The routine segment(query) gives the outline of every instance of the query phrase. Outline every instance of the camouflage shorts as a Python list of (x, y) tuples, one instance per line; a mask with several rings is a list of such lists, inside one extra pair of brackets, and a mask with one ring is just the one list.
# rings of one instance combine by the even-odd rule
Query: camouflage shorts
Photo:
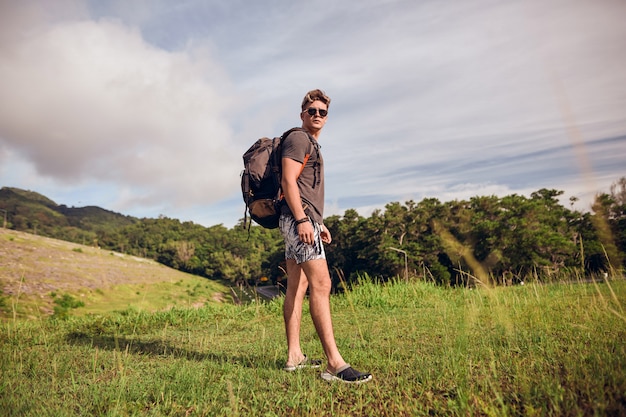
[(314, 232), (314, 244), (307, 244), (301, 241), (299, 237), (294, 217), (291, 215), (281, 214), (279, 221), (279, 227), (285, 242), (285, 259), (295, 259), (297, 264), (316, 259), (325, 259), (325, 253), (321, 236), (322, 227), (318, 224), (312, 221)]

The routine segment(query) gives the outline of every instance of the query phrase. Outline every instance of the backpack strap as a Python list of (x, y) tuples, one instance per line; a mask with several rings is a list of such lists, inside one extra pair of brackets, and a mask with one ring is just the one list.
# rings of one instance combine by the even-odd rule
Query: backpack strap
[(309, 159), (311, 155), (310, 153), (308, 154), (306, 154), (302, 163), (302, 165), (298, 175), (298, 178), (301, 175), (305, 167), (305, 166)]

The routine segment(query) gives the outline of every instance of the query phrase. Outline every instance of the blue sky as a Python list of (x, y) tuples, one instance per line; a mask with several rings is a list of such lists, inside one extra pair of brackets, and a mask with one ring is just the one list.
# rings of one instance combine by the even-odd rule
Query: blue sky
[(210, 225), (234, 226), (244, 213), (239, 184), (243, 152), (260, 136), (275, 136), (299, 123), (299, 102), (308, 90), (321, 87), (332, 99), (328, 121), (320, 139), (326, 164), (326, 215), (340, 214), (352, 207), (365, 216), (390, 202), (436, 198), (447, 201), (481, 195), (529, 194), (542, 188), (562, 189), (564, 205), (572, 195), (580, 199), (575, 208), (587, 210), (596, 192), (608, 192), (610, 185), (626, 174), (626, 4), (620, 0), (423, 0), (213, 1), (55, 0), (0, 1), (0, 186), (12, 186), (40, 192), (60, 204), (79, 207), (93, 205), (137, 217), (165, 216)]

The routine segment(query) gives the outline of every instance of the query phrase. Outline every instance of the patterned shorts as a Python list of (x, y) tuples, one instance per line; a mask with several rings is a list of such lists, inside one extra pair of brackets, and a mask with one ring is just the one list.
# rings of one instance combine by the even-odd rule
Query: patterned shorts
[(291, 215), (281, 214), (279, 221), (279, 227), (285, 242), (285, 259), (295, 259), (297, 264), (316, 259), (326, 259), (323, 244), (321, 240), (321, 225), (312, 221), (314, 232), (314, 244), (307, 244), (301, 241), (298, 235), (297, 226), (295, 222), (295, 218)]

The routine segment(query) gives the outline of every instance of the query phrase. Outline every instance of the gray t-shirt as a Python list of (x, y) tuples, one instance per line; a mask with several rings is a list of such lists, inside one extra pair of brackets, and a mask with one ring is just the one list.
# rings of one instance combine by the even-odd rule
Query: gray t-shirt
[[(306, 212), (316, 223), (323, 224), (324, 196), (324, 169), (322, 156), (320, 150), (320, 146), (314, 138), (309, 139), (308, 135), (305, 131), (297, 130), (290, 133), (282, 142), (282, 157), (292, 159), (300, 163), (304, 161), (306, 154), (311, 154), (303, 170), (297, 181), (300, 194), (304, 204), (308, 206)], [(286, 203), (283, 207), (282, 212), (292, 214)]]

